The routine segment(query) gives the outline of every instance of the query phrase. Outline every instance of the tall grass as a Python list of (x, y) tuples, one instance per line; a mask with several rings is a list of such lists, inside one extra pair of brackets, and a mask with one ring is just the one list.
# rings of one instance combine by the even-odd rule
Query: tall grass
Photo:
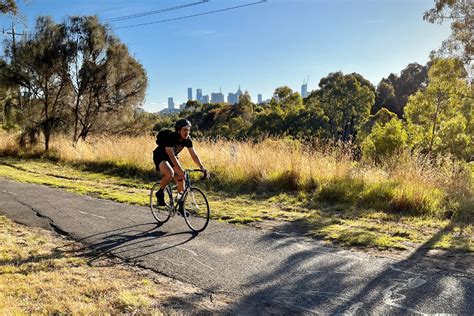
[[(258, 143), (221, 140), (205, 140), (195, 141), (195, 148), (207, 168), (214, 174), (212, 185), (215, 189), (227, 191), (264, 193), (269, 192), (304, 191), (309, 200), (327, 203), (348, 203), (370, 208), (407, 214), (445, 217), (450, 215), (458, 209), (468, 209), (465, 203), (471, 203), (473, 194), (471, 171), (463, 164), (447, 157), (429, 157), (405, 153), (387, 160), (383, 165), (357, 162), (352, 157), (350, 148), (316, 143), (302, 143), (290, 140), (270, 138)], [(110, 166), (138, 172), (153, 173), (152, 151), (156, 147), (153, 136), (131, 137), (92, 137), (86, 142), (81, 142), (73, 146), (69, 139), (58, 137), (53, 140), (51, 147), (55, 158), (63, 162), (101, 166)], [(16, 155), (21, 152), (14, 140), (13, 136), (3, 133), (0, 137), (0, 155)], [(193, 166), (192, 160), (185, 149), (180, 155), (180, 161), (186, 166)]]

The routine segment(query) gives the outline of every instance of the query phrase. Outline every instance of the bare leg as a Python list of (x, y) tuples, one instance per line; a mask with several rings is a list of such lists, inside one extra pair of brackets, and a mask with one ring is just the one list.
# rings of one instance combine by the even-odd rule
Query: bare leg
[(183, 192), (184, 190), (184, 179), (179, 175), (177, 171), (177, 167), (174, 167), (174, 178), (177, 185), (178, 192)]
[(168, 161), (162, 161), (159, 165), (160, 172), (164, 175), (163, 176), (160, 182), (160, 188), (163, 189), (168, 185), (173, 178), (175, 174), (173, 169), (169, 163)]

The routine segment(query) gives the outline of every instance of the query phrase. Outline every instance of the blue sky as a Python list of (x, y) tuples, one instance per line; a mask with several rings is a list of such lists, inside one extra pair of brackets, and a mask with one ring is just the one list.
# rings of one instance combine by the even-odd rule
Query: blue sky
[[(432, 0), (270, 0), (264, 3), (228, 11), (186, 19), (131, 28), (114, 29), (114, 33), (127, 45), (133, 56), (143, 64), (147, 72), (149, 81), (144, 108), (152, 113), (166, 107), (168, 97), (173, 96), (176, 104), (186, 101), (188, 87), (201, 88), (204, 94), (218, 92), (221, 86), (224, 94), (235, 92), (240, 84), (243, 90), (248, 90), (254, 101), (260, 92), (265, 99), (271, 96), (275, 88), (286, 84), (299, 92), (303, 80), (309, 75), (308, 90), (316, 89), (320, 79), (331, 72), (340, 71), (345, 73), (358, 72), (375, 85), (392, 72), (397, 74), (411, 62), (426, 63), (431, 50), (438, 48), (443, 40), (450, 35), (449, 23), (440, 25), (427, 23), (422, 18), (423, 12), (434, 6)], [(49, 15), (59, 22), (68, 15), (98, 15), (102, 20), (198, 2), (201, 0), (164, 0), (160, 1), (142, 0), (84, 0), (80, 1), (48, 0), (18, 0), (20, 10), (28, 27), (32, 29), (36, 16)], [(260, 0), (209, 0), (209, 2), (173, 11), (110, 24), (115, 27), (156, 21), (201, 13), (256, 2)], [(0, 26), (9, 27), (11, 19), (7, 17), (0, 17)], [(22, 26), (18, 24), (18, 30), (22, 32)]]

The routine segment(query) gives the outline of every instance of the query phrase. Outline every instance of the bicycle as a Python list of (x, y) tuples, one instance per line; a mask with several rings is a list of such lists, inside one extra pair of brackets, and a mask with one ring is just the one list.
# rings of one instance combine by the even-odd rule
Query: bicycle
[(164, 190), (165, 196), (165, 206), (159, 206), (155, 193), (160, 189), (160, 182), (155, 183), (152, 188), (150, 194), (150, 208), (154, 217), (159, 223), (163, 224), (178, 213), (180, 213), (179, 206), (181, 202), (183, 206), (182, 214), (179, 214), (184, 217), (186, 223), (191, 230), (195, 232), (202, 232), (208, 225), (210, 217), (210, 209), (208, 201), (204, 193), (199, 189), (192, 186), (189, 173), (194, 172), (204, 172), (199, 169), (187, 169), (184, 171), (185, 177), (185, 189), (180, 197), (173, 195), (172, 182), (166, 186)]

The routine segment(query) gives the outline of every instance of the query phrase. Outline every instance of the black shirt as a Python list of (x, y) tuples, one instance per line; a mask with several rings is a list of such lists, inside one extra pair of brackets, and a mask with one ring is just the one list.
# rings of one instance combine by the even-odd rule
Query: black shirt
[(181, 152), (184, 147), (189, 148), (193, 147), (192, 139), (189, 137), (186, 139), (180, 139), (178, 132), (171, 132), (164, 137), (158, 144), (158, 147), (154, 150), (153, 155), (153, 159), (157, 167), (159, 163), (164, 160), (171, 162), (171, 161), (166, 151), (165, 147), (172, 147), (174, 151), (175, 157)]

